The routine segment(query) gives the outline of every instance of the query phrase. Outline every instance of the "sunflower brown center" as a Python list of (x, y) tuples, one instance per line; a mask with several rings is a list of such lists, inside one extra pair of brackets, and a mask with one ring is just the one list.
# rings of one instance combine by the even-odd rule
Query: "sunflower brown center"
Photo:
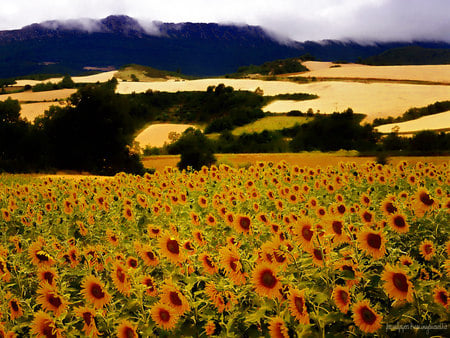
[(426, 254), (431, 254), (432, 252), (432, 246), (430, 244), (426, 244), (424, 247), (424, 250)]
[(349, 296), (347, 292), (343, 290), (342, 289), (339, 293), (339, 296), (341, 300), (343, 303), (347, 303), (347, 302), (349, 298)]
[(117, 269), (116, 275), (120, 282), (123, 283), (124, 283), (126, 277), (124, 273), (120, 267), (119, 269)]
[(428, 206), (431, 206), (434, 202), (434, 200), (430, 198), (429, 194), (422, 192), (419, 197), (420, 201), (424, 204)]
[(137, 267), (137, 260), (135, 259), (129, 259), (128, 263), (130, 267), (135, 268)]
[(304, 226), (303, 225), (302, 232), (301, 230), (302, 235), (305, 240), (310, 241), (313, 235), (313, 231), (310, 230), (310, 226), (308, 225)]
[(408, 290), (408, 286), (407, 279), (405, 275), (401, 273), (394, 273), (393, 278), (393, 283), (395, 287), (399, 290), (403, 292), (407, 292)]
[(340, 235), (342, 234), (342, 230), (343, 226), (342, 222), (338, 221), (333, 221), (332, 225), (333, 229), (333, 230), (336, 234)]
[(164, 322), (169, 322), (170, 318), (170, 314), (167, 310), (163, 309), (160, 309), (159, 313), (160, 319)]
[(90, 326), (92, 322), (92, 314), (89, 312), (85, 312), (82, 314), (85, 324), (88, 326)]
[(274, 256), (277, 262), (282, 263), (286, 260), (286, 257), (281, 253), (276, 252), (278, 251), (274, 251)]
[(155, 256), (153, 252), (152, 251), (148, 251), (147, 250), (146, 255), (150, 260), (154, 260), (155, 258)]
[(97, 299), (101, 299), (105, 297), (105, 293), (103, 292), (102, 287), (98, 284), (93, 284), (91, 288), (91, 293), (93, 297)]
[(319, 249), (314, 249), (313, 252), (314, 257), (318, 260), (323, 260), (323, 255), (321, 250)]
[(237, 268), (237, 264), (235, 263), (239, 260), (235, 258), (231, 258), (230, 261), (229, 266), (230, 264), (231, 269), (236, 272)]
[(368, 212), (364, 212), (363, 215), (363, 219), (367, 222), (371, 222), (372, 220), (372, 215)]
[(173, 292), (173, 291), (169, 293), (169, 297), (172, 304), (176, 306), (181, 306), (182, 304), (182, 302), (177, 292)]
[(394, 203), (389, 202), (387, 203), (386, 204), (385, 209), (389, 214), (393, 214), (393, 213), (397, 212), (397, 208), (392, 204)]
[(47, 338), (55, 338), (57, 337), (56, 333), (53, 333), (53, 328), (51, 326), (51, 322), (49, 321), (45, 321), (45, 325), (42, 329), (42, 335), (43, 335)]
[(59, 296), (57, 296), (49, 295), (47, 299), (50, 304), (55, 307), (58, 308), (62, 305), (62, 302)]
[(340, 214), (344, 214), (346, 210), (345, 206), (342, 204), (340, 205), (339, 205), (337, 209)]
[(44, 273), (43, 278), (50, 284), (52, 284), (54, 277), (53, 273), (52, 273), (48, 271)]
[(405, 219), (402, 216), (398, 215), (394, 217), (393, 221), (396, 227), (400, 228), (404, 228), (406, 225)]
[(178, 240), (173, 240), (169, 239), (167, 242), (167, 247), (168, 251), (174, 254), (179, 254), (179, 245), (177, 241)]
[(265, 269), (261, 274), (261, 278), (260, 276), (261, 283), (264, 287), (272, 289), (273, 288), (274, 288), (277, 282), (277, 280), (276, 278), (270, 269)]
[(129, 327), (126, 327), (124, 331), (124, 336), (128, 338), (132, 338), (136, 337), (135, 333), (133, 329)]
[(39, 260), (40, 261), (48, 261), (49, 259), (47, 255), (45, 254), (37, 253), (36, 256)]
[(371, 325), (376, 321), (376, 317), (374, 313), (367, 307), (363, 307), (360, 311), (361, 316), (363, 321), (367, 324)]
[(380, 249), (382, 241), (381, 242), (381, 237), (379, 234), (369, 233), (367, 237), (367, 244), (372, 248), (376, 249)]
[(294, 303), (296, 308), (300, 314), (303, 314), (304, 310), (304, 299), (301, 297), (297, 297), (297, 295), (294, 299)]
[(249, 230), (250, 226), (250, 219), (247, 217), (241, 217), (239, 221), (239, 223), (240, 227), (244, 229), (245, 230)]
[(438, 294), (438, 298), (440, 299), (443, 304), (447, 304), (448, 300), (448, 296), (444, 291), (440, 291)]
[(209, 267), (214, 268), (214, 263), (210, 260), (209, 256), (205, 256), (205, 257), (204, 259), (206, 263)]
[(19, 309), (17, 302), (13, 300), (10, 304), (11, 304), (11, 309), (12, 307), (13, 311), (17, 312)]

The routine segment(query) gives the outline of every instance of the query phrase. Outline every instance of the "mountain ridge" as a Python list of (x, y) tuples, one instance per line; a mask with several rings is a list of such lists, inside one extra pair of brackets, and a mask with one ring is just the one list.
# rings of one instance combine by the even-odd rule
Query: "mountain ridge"
[(19, 30), (0, 31), (0, 78), (39, 73), (67, 73), (74, 75), (81, 73), (85, 67), (119, 67), (125, 64), (135, 63), (172, 71), (181, 71), (185, 74), (199, 76), (216, 76), (235, 72), (239, 67), (248, 65), (309, 54), (322, 61), (345, 61), (352, 62), (382, 53), (389, 49), (414, 45), (426, 48), (450, 48), (450, 43), (429, 41), (403, 42), (372, 42), (365, 44), (351, 41), (328, 40), (299, 42), (285, 38), (278, 38), (260, 26), (207, 23), (178, 23), (144, 22), (122, 15), (114, 15), (100, 20), (88, 19), (57, 21), (50, 21), (28, 25)]

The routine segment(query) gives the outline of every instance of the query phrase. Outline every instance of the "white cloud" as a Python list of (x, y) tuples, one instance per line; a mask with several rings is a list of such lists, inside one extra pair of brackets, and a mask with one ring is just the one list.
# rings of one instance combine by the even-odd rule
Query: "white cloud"
[(443, 39), (450, 42), (450, 21), (448, 17), (450, 6), (450, 0), (338, 0), (231, 0), (223, 1), (199, 0), (151, 0), (34, 0), (16, 0), (1, 5), (0, 18), (0, 29), (8, 29), (19, 28), (28, 24), (50, 20), (85, 18), (102, 18), (112, 14), (124, 14), (137, 18), (141, 22), (147, 22), (146, 29), (155, 30), (150, 21), (175, 22), (200, 22), (243, 23), (263, 26), (277, 34), (287, 36), (295, 40), (339, 39), (343, 38), (381, 40)]

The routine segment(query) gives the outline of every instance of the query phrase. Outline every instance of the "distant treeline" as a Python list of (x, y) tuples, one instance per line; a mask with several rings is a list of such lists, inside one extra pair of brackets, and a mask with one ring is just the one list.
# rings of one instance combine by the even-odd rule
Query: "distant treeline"
[(382, 118), (378, 118), (374, 119), (372, 125), (375, 126), (386, 124), (402, 122), (417, 119), (424, 116), (445, 112), (450, 110), (450, 101), (438, 101), (425, 107), (417, 108), (411, 108), (402, 115), (396, 118), (392, 117)]

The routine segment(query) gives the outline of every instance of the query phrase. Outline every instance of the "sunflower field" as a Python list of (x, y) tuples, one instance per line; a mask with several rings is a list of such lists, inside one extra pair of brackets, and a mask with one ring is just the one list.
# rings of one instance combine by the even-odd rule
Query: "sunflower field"
[(450, 225), (449, 163), (438, 165), (420, 163), (413, 165), (404, 162), (394, 165), (342, 163), (338, 166), (322, 168), (291, 166), (286, 163), (259, 162), (245, 170), (222, 165), (191, 172), (171, 168), (142, 176), (119, 174), (113, 177), (86, 177), (79, 179), (9, 175), (0, 176), (0, 337), (98, 337), (180, 337), (269, 337), (399, 335), (403, 333), (445, 335), (450, 319)]

